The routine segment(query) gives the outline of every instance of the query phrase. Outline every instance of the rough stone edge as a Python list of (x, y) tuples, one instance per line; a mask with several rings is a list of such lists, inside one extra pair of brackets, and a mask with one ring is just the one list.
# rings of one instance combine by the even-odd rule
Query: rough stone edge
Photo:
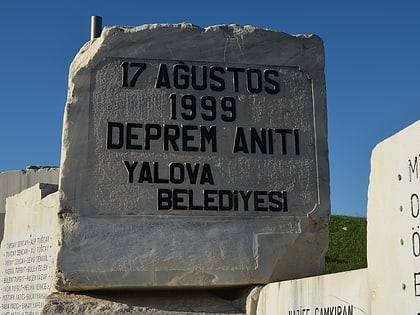
[(87, 314), (92, 315), (112, 314), (119, 315), (132, 315), (136, 314), (151, 315), (220, 315), (253, 315), (256, 313), (249, 313), (242, 309), (229, 300), (225, 299), (210, 291), (152, 291), (148, 292), (144, 291), (100, 291), (96, 292), (76, 292), (72, 293), (60, 292), (53, 293), (48, 296), (41, 312), (44, 315), (50, 314), (75, 315)]
[[(228, 34), (235, 36), (241, 35), (258, 31), (277, 33), (292, 38), (292, 37), (306, 39), (314, 38), (322, 42), (322, 39), (318, 36), (314, 34), (295, 34), (293, 35), (276, 30), (267, 28), (261, 28), (251, 25), (225, 24), (213, 25), (203, 28), (190, 23), (182, 22), (184, 23), (171, 24), (167, 23), (155, 24), (148, 24), (137, 26), (116, 26), (104, 27), (101, 36), (85, 43), (81, 48), (75, 57), (70, 67), (70, 71), (69, 78), (75, 70), (87, 67), (94, 58), (80, 58), (80, 55), (84, 54), (89, 50), (94, 57), (101, 48), (103, 44), (107, 42), (108, 38), (116, 36), (119, 33), (127, 33), (129, 34), (146, 31), (153, 31), (159, 29), (182, 29), (193, 30), (202, 33), (207, 33), (217, 31), (222, 31)], [(68, 103), (70, 99), (70, 93), (68, 96)], [(71, 90), (69, 86), (69, 92)]]
[[(148, 24), (137, 26), (113, 26), (104, 28), (100, 37), (88, 41), (78, 52), (70, 66), (67, 100), (63, 124), (62, 147), (60, 174), (60, 182), (67, 172), (68, 150), (62, 150), (69, 146), (67, 112), (71, 111), (69, 107), (80, 106), (80, 101), (75, 94), (78, 89), (75, 83), (78, 73), (82, 73), (89, 67), (98, 62), (107, 52), (108, 46), (113, 44), (114, 38), (119, 37), (121, 41), (135, 42), (136, 38), (130, 36), (139, 32), (155, 32), (159, 30), (191, 30), (198, 33), (223, 32), (230, 38), (238, 39), (238, 36), (255, 32), (270, 33), (279, 37), (280, 42), (286, 40), (301, 39), (298, 45), (295, 41), (295, 49), (300, 45), (301, 51), (291, 55), (280, 57), (281, 63), (288, 66), (300, 65), (302, 71), (306, 72), (311, 79), (316, 79), (313, 89), (321, 92), (313, 95), (314, 102), (326, 106), (317, 106), (315, 116), (325, 117), (325, 122), (321, 122), (321, 126), (315, 126), (317, 138), (322, 139), (327, 139), (327, 124), (325, 82), (324, 70), (325, 66), (323, 40), (315, 34), (304, 35), (300, 34), (294, 35), (275, 30), (248, 25), (228, 24), (215, 25), (204, 28), (185, 22), (176, 24)], [(325, 174), (325, 178), (319, 178), (319, 197), (328, 213), (320, 214), (318, 210), (320, 203), (315, 204), (313, 209), (307, 213), (307, 217), (314, 225), (321, 224), (327, 227), (330, 210), (329, 185), (324, 182), (329, 182), (328, 143), (317, 142), (317, 152), (318, 170), (320, 174)], [(308, 63), (304, 57), (307, 50), (314, 49), (320, 53), (315, 63)], [(75, 199), (60, 189), (60, 199), (69, 201)], [(67, 212), (72, 212), (67, 202), (62, 211)], [(319, 156), (326, 156), (325, 163), (319, 163)], [(127, 37), (121, 37), (121, 33), (126, 33)]]
[[(280, 63), (287, 66), (302, 65), (302, 71), (309, 71), (308, 76), (315, 80), (314, 90), (319, 91), (314, 96), (314, 103), (326, 105), (324, 66), (324, 50), (321, 39), (315, 35), (290, 35), (286, 33), (250, 26), (240, 26), (235, 24), (210, 26), (205, 29), (186, 23), (178, 24), (152, 24), (134, 27), (127, 27), (115, 26), (105, 28), (101, 37), (90, 41), (83, 46), (70, 68), (70, 78), (74, 78), (81, 72), (86, 72), (86, 68), (95, 63), (106, 55), (110, 45), (115, 43), (114, 39), (122, 33), (127, 33), (121, 40), (135, 43), (136, 37), (130, 35), (140, 31), (148, 31), (172, 29), (184, 30), (192, 30), (194, 34), (204, 34), (211, 31), (217, 31), (221, 33), (229, 30), (235, 40), (235, 35), (259, 31), (261, 36), (266, 32), (272, 33), (276, 37), (280, 44), (285, 41), (299, 47), (300, 51), (293, 50), (293, 54), (286, 54), (287, 59), (282, 54)], [(330, 213), (329, 184), (324, 183), (329, 181), (328, 158), (328, 143), (322, 141), (317, 144), (318, 156), (324, 156), (322, 163), (318, 165), (318, 171), (325, 176), (320, 179), (319, 191), (321, 203), (316, 203), (312, 211), (307, 212), (301, 229), (313, 231), (319, 224), (328, 236), (328, 218)], [(326, 117), (315, 128), (319, 139), (327, 138), (327, 128), (326, 107), (317, 106), (316, 116)], [(74, 82), (70, 81), (67, 103), (70, 107), (79, 106), (80, 101), (71, 94), (76, 91)], [(64, 206), (59, 210), (65, 213), (72, 213), (73, 201), (72, 196), (63, 196), (64, 192), (60, 190), (61, 198), (64, 197)], [(305, 57), (311, 49), (318, 52), (316, 61), (309, 63)], [(67, 145), (64, 140), (68, 131), (66, 121), (63, 130), (63, 147)], [(62, 166), (67, 157), (62, 154)], [(65, 167), (61, 167), (60, 172), (66, 172)], [(224, 62), (232, 62), (231, 58)], [(316, 272), (307, 275), (320, 274)], [(280, 51), (278, 47), (273, 51)], [(270, 62), (274, 60), (271, 55)], [(67, 105), (66, 111), (70, 110)], [(79, 213), (75, 213), (77, 218)], [(320, 209), (324, 211), (315, 211)]]

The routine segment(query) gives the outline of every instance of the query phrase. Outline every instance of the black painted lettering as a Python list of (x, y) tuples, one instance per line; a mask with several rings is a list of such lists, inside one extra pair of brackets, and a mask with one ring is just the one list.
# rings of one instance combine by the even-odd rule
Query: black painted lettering
[(288, 202), (287, 197), (288, 195), (286, 191), (282, 191), (282, 196), (283, 202), (282, 207), (283, 205), (283, 212), (288, 212)]
[(141, 183), (145, 182), (149, 183), (153, 183), (152, 171), (151, 173), (151, 171), (149, 162), (143, 162), (141, 166), (139, 176), (138, 183)]
[(206, 121), (213, 121), (215, 120), (217, 116), (216, 103), (216, 99), (212, 96), (202, 96), (200, 100), (201, 106), (203, 110), (208, 111), (203, 113), (202, 112), (201, 117)]
[(134, 171), (138, 163), (139, 162), (133, 162), (131, 165), (129, 161), (124, 161), (124, 164), (128, 173), (129, 177), (128, 181), (129, 183), (133, 183), (133, 181)]
[(412, 248), (413, 254), (415, 257), (419, 257), (420, 255), (420, 235), (417, 231), (412, 234)]
[(158, 210), (170, 210), (172, 207), (172, 191), (169, 189), (159, 189), (157, 190), (158, 196), (158, 204), (157, 206)]
[(199, 164), (194, 164), (194, 167), (192, 167), (191, 163), (186, 163), (186, 167), (188, 176), (191, 184), (196, 184), (197, 182), (199, 170)]
[(191, 190), (188, 190), (188, 209), (191, 210), (203, 210), (203, 206), (201, 205), (195, 205), (194, 202), (194, 197), (193, 190), (189, 189)]
[(177, 89), (187, 89), (189, 86), (189, 68), (187, 65), (183, 64), (178, 64), (173, 66), (173, 79), (174, 87)]
[(233, 85), (233, 88), (234, 92), (238, 92), (239, 90), (239, 73), (243, 73), (245, 69), (233, 67), (227, 67), (226, 70), (233, 73), (232, 81)]
[(234, 210), (237, 211), (239, 210), (238, 206), (239, 204), (239, 197), (238, 192), (236, 189), (233, 194), (233, 200), (234, 206)]
[(295, 153), (296, 155), (300, 155), (299, 137), (299, 130), (295, 129), (294, 131), (293, 129), (294, 138), (295, 142), (294, 140), (295, 148)]
[(256, 147), (258, 146), (260, 152), (264, 154), (268, 153), (267, 152), (267, 145), (266, 129), (262, 128), (260, 128), (260, 132), (258, 132), (255, 128), (251, 128), (250, 142), (251, 148), (251, 153), (257, 153)]
[(157, 140), (161, 138), (161, 126), (158, 124), (146, 124), (145, 129), (145, 150), (150, 150), (151, 146), (151, 141), (153, 140)]
[(126, 142), (126, 147), (127, 149), (136, 150), (140, 150), (142, 149), (142, 145), (133, 143), (135, 141), (133, 140), (138, 140), (139, 138), (138, 134), (136, 133), (135, 132), (136, 129), (140, 129), (142, 128), (142, 124), (134, 123), (127, 123), (126, 126), (126, 132), (127, 130), (126, 138), (127, 144)]
[(123, 147), (124, 143), (124, 126), (122, 123), (114, 122), (108, 122), (107, 127), (107, 149), (120, 149)]
[(200, 80), (198, 80), (197, 68), (199, 68), (196, 66), (192, 66), (191, 69), (191, 84), (194, 90), (205, 90), (207, 87), (207, 66), (198, 67), (201, 68), (201, 73)]
[(218, 194), (219, 204), (219, 211), (228, 211), (232, 210), (233, 206), (233, 194), (231, 191), (227, 190), (219, 190)]
[(268, 199), (270, 203), (269, 210), (275, 212), (284, 211), (282, 212), (287, 212), (287, 192), (283, 191), (271, 191), (269, 192), (268, 193)]
[(235, 136), (233, 149), (233, 153), (241, 152), (246, 153), (248, 153), (248, 149), (246, 139), (243, 128), (241, 127), (237, 127), (236, 130)]
[(187, 110), (181, 113), (181, 117), (186, 120), (194, 120), (197, 116), (197, 103), (196, 99), (194, 95), (186, 94), (187, 95), (182, 95), (181, 100), (181, 104), (182, 108)]
[[(146, 64), (144, 63), (127, 62), (123, 62), (121, 65), (122, 69), (122, 86), (125, 87), (133, 87), (135, 86), (138, 79), (141, 74), (146, 68)], [(136, 69), (129, 83), (128, 82), (129, 73), (130, 68), (134, 68)]]
[(164, 125), (164, 151), (169, 151), (169, 146), (171, 146), (173, 151), (179, 151), (179, 148), (177, 144), (177, 141), (180, 137), (180, 131), (179, 126), (175, 125)]
[(177, 118), (177, 94), (170, 94), (170, 98), (169, 96), (170, 102), (170, 119), (172, 120), (176, 120)]
[(249, 200), (252, 194), (252, 191), (240, 191), (240, 195), (243, 201), (244, 209), (244, 211), (248, 211), (249, 209)]
[(224, 78), (220, 76), (220, 74), (224, 74), (225, 72), (224, 68), (215, 66), (214, 67), (210, 67), (209, 73), (209, 77), (213, 82), (209, 85), (211, 90), (220, 92), (225, 90), (225, 83)]
[(204, 210), (215, 211), (217, 211), (217, 206), (213, 205), (215, 201), (215, 199), (214, 195), (217, 195), (217, 190), (204, 190), (203, 192), (204, 206)]
[(211, 146), (211, 152), (217, 152), (217, 143), (216, 130), (216, 126), (209, 126), (211, 127), (205, 126), (200, 126), (201, 136), (201, 147), (200, 151), (203, 152), (207, 152), (207, 148), (206, 144), (210, 144)]
[(416, 272), (418, 273), (414, 273), (414, 294), (417, 298), (418, 297), (420, 296), (420, 272)]
[(214, 181), (210, 166), (209, 164), (205, 163), (204, 165), (203, 163), (202, 176), (201, 174), (200, 184), (205, 185), (203, 184), (207, 184), (214, 185)]
[(283, 210), (283, 196), (282, 192), (278, 191), (270, 191), (268, 194), (268, 199), (270, 204), (269, 206), (269, 210), (274, 212), (278, 212)]
[(182, 95), (181, 100), (181, 107), (186, 110), (181, 113), (181, 117), (186, 120), (193, 120), (196, 118), (197, 112), (196, 99), (194, 95), (193, 95), (185, 94), (187, 95)]
[(420, 202), (419, 198), (417, 194), (413, 193), (411, 196), (410, 200), (411, 208), (411, 213), (413, 218), (417, 218), (419, 216), (420, 212)]
[(166, 64), (160, 64), (159, 67), (158, 74), (155, 85), (155, 88), (160, 88), (164, 87), (168, 89), (172, 88), (171, 87), (168, 71), (167, 66)]
[(193, 125), (185, 125), (183, 126), (182, 127), (182, 150), (188, 152), (195, 152), (199, 150), (198, 146), (194, 146), (193, 147), (192, 142), (194, 142), (194, 135), (190, 134), (193, 133), (191, 132), (198, 129), (198, 127)]
[(254, 210), (257, 211), (268, 211), (268, 207), (266, 207), (264, 206), (265, 200), (266, 199), (262, 197), (264, 197), (268, 194), (267, 193), (266, 191), (255, 191), (253, 192), (254, 196)]
[(182, 184), (184, 181), (185, 177), (184, 170), (184, 166), (180, 163), (171, 163), (170, 166), (169, 171), (170, 169), (170, 182), (174, 184)]
[(238, 152), (255, 154), (259, 153), (264, 154), (271, 154), (275, 153), (274, 138), (274, 134), (279, 134), (281, 145), (279, 149), (278, 147), (276, 153), (285, 155), (286, 154), (291, 154), (300, 155), (300, 147), (299, 130), (295, 129), (280, 129), (262, 128), (258, 129), (253, 127), (249, 128), (249, 132), (242, 127), (237, 127), (236, 130), (233, 147), (233, 154)]
[(273, 129), (268, 129), (268, 152), (269, 154), (273, 154), (273, 149), (274, 145), (273, 138)]
[(292, 130), (288, 129), (275, 129), (275, 133), (279, 133), (281, 136), (282, 150), (282, 154), (287, 154), (287, 146), (286, 135), (288, 134), (292, 134)]
[(247, 90), (251, 93), (256, 94), (261, 93), (263, 89), (262, 85), (262, 75), (260, 70), (258, 69), (249, 69), (246, 71), (247, 83)]
[(153, 182), (156, 183), (169, 183), (169, 179), (168, 178), (164, 178), (160, 177), (159, 168), (159, 164), (158, 162), (154, 162), (153, 165), (153, 174), (154, 178)]
[(128, 150), (155, 150), (172, 151), (176, 152), (182, 150), (186, 152), (209, 152), (217, 152), (217, 133), (216, 126), (190, 125), (170, 125), (131, 123), (127, 123), (125, 127), (122, 123), (109, 122), (107, 128), (107, 132), (106, 149), (120, 149), (124, 148)]
[(176, 210), (187, 210), (187, 206), (183, 203), (185, 203), (185, 196), (183, 195), (188, 195), (188, 191), (185, 189), (173, 189), (173, 209)]
[(412, 181), (412, 177), (413, 175), (415, 179), (418, 179), (418, 159), (416, 155), (415, 157), (413, 163), (411, 159), (408, 160), (409, 164), (409, 178), (410, 182)]
[(269, 86), (265, 86), (264, 90), (269, 94), (275, 94), (279, 93), (280, 89), (280, 87), (279, 82), (275, 79), (272, 77), (276, 77), (276, 79), (279, 75), (278, 71), (277, 71), (273, 69), (268, 69), (264, 71), (264, 81), (270, 84)]
[(226, 96), (221, 98), (221, 107), (223, 111), (223, 113), (221, 116), (222, 120), (226, 122), (232, 122), (236, 120), (236, 102), (235, 98)]

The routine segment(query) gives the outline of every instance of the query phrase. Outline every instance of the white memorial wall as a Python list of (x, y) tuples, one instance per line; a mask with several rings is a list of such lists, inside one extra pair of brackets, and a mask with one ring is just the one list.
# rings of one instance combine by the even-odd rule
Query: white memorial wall
[(419, 197), (420, 189), (419, 167), (420, 159), (420, 120), (377, 145), (372, 153), (368, 201), (368, 224), (367, 243), (368, 268), (354, 271), (276, 283), (265, 286), (260, 295), (258, 303), (258, 314), (305, 315), (354, 315), (359, 314), (418, 315), (420, 311), (420, 205)]
[(372, 301), (372, 314), (413, 314), (417, 315), (420, 311), (420, 208), (419, 204), (420, 186), (419, 170), (420, 156), (420, 121), (417, 122), (377, 145), (372, 154), (368, 206), (368, 262), (370, 273), (370, 283), (373, 294)]
[(16, 315), (39, 314), (49, 293), (53, 292), (54, 261), (57, 250), (58, 216), (58, 200), (57, 185), (47, 184), (37, 184), (14, 196), (7, 198), (5, 224), (5, 236), (1, 243), (0, 259), (1, 267), (0, 281), (1, 287), (0, 295), (1, 299), (0, 315)]
[(368, 280), (368, 269), (359, 270), (327, 275), (273, 283), (264, 286), (260, 294), (256, 315), (263, 315), (274, 314), (283, 315), (362, 315), (370, 314), (370, 297), (371, 293), (369, 289)]

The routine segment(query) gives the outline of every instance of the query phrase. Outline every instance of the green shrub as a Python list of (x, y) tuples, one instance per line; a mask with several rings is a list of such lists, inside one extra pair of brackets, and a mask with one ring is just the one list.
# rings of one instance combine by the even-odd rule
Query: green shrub
[(329, 226), (330, 231), (329, 242), (329, 248), (326, 257), (325, 273), (332, 273), (364, 268), (367, 268), (367, 222), (366, 218), (360, 217), (353, 217), (337, 215), (331, 215)]

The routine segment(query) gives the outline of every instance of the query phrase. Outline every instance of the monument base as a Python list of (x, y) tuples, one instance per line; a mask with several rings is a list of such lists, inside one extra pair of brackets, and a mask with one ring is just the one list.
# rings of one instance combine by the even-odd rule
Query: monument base
[(196, 314), (205, 315), (209, 314), (216, 315), (226, 315), (255, 314), (257, 300), (261, 287), (255, 287), (236, 291), (163, 291), (114, 291), (83, 293), (74, 293), (56, 292), (49, 295), (43, 308), (41, 314), (56, 314), (75, 315), (88, 314), (92, 315), (101, 314), (108, 314), (131, 315), (135, 314), (150, 315), (165, 315), (169, 314), (180, 315), (191, 315)]

